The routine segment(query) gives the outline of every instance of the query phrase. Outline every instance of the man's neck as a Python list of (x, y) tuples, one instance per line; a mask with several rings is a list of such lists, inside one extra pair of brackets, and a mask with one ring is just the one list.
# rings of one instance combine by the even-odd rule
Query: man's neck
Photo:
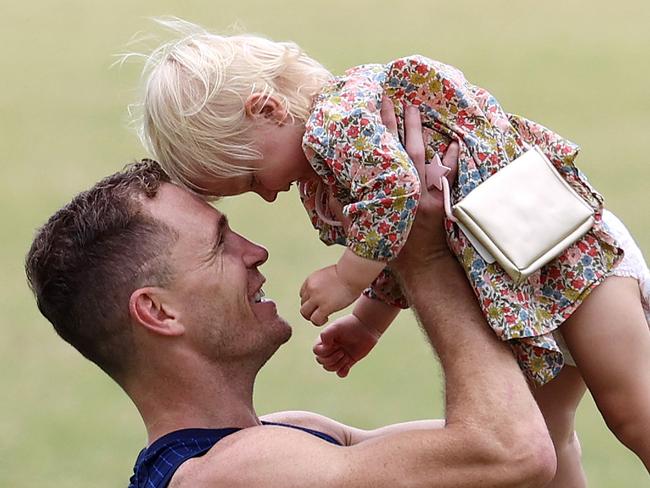
[(147, 378), (141, 379), (138, 385), (126, 389), (140, 412), (147, 430), (149, 444), (169, 432), (187, 428), (207, 428), (248, 427), (260, 424), (252, 403), (255, 374), (247, 373), (241, 368), (236, 366), (195, 367), (184, 365), (182, 369), (169, 372), (167, 376), (159, 370)]

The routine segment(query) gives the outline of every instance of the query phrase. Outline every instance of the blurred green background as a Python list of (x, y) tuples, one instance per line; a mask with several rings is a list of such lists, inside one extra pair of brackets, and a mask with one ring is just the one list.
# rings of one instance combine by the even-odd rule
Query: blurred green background
[[(607, 205), (629, 225), (647, 256), (650, 252), (648, 142), (650, 103), (650, 4), (647, 0), (538, 2), (413, 0), (402, 3), (363, 0), (318, 2), (293, 1), (124, 1), (72, 0), (2, 3), (0, 21), (0, 45), (3, 53), (0, 98), (1, 150), (0, 209), (2, 222), (0, 356), (0, 487), (125, 487), (135, 457), (146, 437), (136, 410), (110, 380), (59, 339), (38, 312), (25, 284), (22, 263), (35, 228), (79, 191), (145, 153), (128, 124), (127, 105), (137, 100), (140, 62), (110, 69), (114, 54), (137, 48), (127, 45), (134, 34), (157, 31), (150, 17), (173, 14), (222, 32), (233, 25), (280, 40), (292, 39), (335, 72), (363, 62), (381, 62), (416, 52), (459, 66), (470, 80), (489, 89), (507, 109), (541, 122), (583, 146), (579, 164), (605, 196)], [(271, 260), (262, 270), (268, 276), (267, 295), (277, 300), (281, 313), (294, 324), (295, 336), (263, 370), (255, 396), (259, 413), (283, 409), (312, 409), (351, 424), (366, 427), (443, 414), (439, 371), (411, 316), (405, 312), (371, 355), (344, 382), (318, 369), (309, 350), (318, 332), (298, 316), (298, 287), (308, 272), (333, 261), (340, 251), (321, 247), (294, 193), (282, 195), (273, 207), (252, 196), (227, 200), (220, 205), (230, 216), (235, 229), (270, 248)], [(592, 487), (638, 487), (650, 484), (641, 463), (610, 435), (589, 397), (584, 399), (577, 422), (584, 452), (584, 463)]]

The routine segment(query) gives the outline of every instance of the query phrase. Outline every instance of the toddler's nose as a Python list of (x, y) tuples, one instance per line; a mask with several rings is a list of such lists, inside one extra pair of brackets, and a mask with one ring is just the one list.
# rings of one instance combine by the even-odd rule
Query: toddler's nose
[(263, 198), (266, 201), (270, 203), (275, 201), (277, 197), (277, 191), (263, 190), (258, 190), (257, 192), (259, 196)]

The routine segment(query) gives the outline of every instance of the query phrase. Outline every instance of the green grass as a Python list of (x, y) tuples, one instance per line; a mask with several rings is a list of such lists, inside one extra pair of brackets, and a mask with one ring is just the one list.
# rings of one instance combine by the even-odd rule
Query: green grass
[[(3, 226), (0, 337), (0, 487), (124, 487), (136, 454), (144, 442), (144, 431), (134, 407), (115, 385), (58, 338), (37, 311), (23, 278), (22, 261), (35, 228), (74, 194), (144, 153), (127, 123), (126, 105), (136, 100), (139, 65), (110, 69), (113, 54), (124, 51), (133, 33), (154, 29), (146, 17), (172, 14), (221, 30), (238, 21), (246, 29), (280, 39), (294, 39), (335, 72), (359, 63), (383, 61), (415, 51), (461, 67), (470, 80), (491, 90), (508, 110), (542, 122), (583, 146), (579, 164), (606, 197), (607, 205), (629, 225), (646, 254), (650, 251), (647, 145), (650, 105), (646, 84), (650, 78), (650, 5), (646, 0), (537, 2), (524, 1), (450, 2), (415, 0), (399, 4), (384, 2), (331, 0), (326, 9), (316, 7), (317, 2), (279, 1), (208, 2), (63, 0), (56, 2), (5, 2), (0, 20), (0, 40), (3, 47), (2, 89), (0, 93), (1, 146), (0, 215)], [(258, 412), (294, 408), (315, 410), (352, 424), (369, 427), (402, 420), (442, 415), (439, 371), (409, 314), (404, 314), (368, 359), (356, 367), (348, 380), (340, 381), (316, 368), (309, 349), (318, 332), (299, 318), (297, 289), (308, 272), (334, 260), (338, 251), (320, 246), (294, 194), (288, 194), (273, 207), (248, 197), (223, 202), (235, 228), (271, 249), (271, 261), (262, 269), (269, 279), (267, 291), (294, 326), (294, 339), (270, 362), (261, 375), (256, 394)], [(584, 452), (584, 462), (592, 487), (638, 487), (648, 485), (648, 476), (640, 463), (609, 434), (590, 399), (584, 401), (577, 420)], [(278, 221), (292, 223), (280, 233), (277, 226), (259, 224)]]

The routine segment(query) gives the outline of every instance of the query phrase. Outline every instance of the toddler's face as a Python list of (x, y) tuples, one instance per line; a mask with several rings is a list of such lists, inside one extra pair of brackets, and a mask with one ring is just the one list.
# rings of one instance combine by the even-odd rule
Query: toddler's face
[(257, 193), (261, 197), (268, 202), (273, 202), (277, 198), (277, 194), (282, 191), (287, 191), (290, 189), (291, 181), (285, 182), (287, 178), (279, 178), (283, 175), (275, 174), (267, 177), (267, 172), (255, 169), (253, 172), (235, 177), (225, 178), (217, 178), (210, 176), (202, 180), (196, 182), (198, 186), (204, 189), (201, 193), (211, 196), (233, 196), (249, 192)]
[(211, 177), (197, 183), (210, 195), (230, 196), (253, 191), (268, 202), (273, 202), (279, 192), (288, 191), (293, 182), (309, 179), (317, 177), (307, 160), (302, 148), (303, 126), (289, 123), (279, 124), (269, 121), (260, 124), (253, 131), (253, 137), (262, 156), (259, 160), (246, 161), (245, 165), (254, 169), (251, 173), (231, 178), (217, 179)]
[(271, 202), (275, 200), (278, 192), (288, 191), (292, 183), (301, 180), (312, 178), (316, 176), (305, 155), (302, 148), (302, 138), (304, 134), (304, 128), (303, 124), (285, 123), (280, 123), (270, 120), (262, 123), (253, 130), (253, 137), (262, 156), (259, 160), (254, 161), (253, 164), (257, 171), (251, 175), (251, 189), (257, 193), (265, 200)]

